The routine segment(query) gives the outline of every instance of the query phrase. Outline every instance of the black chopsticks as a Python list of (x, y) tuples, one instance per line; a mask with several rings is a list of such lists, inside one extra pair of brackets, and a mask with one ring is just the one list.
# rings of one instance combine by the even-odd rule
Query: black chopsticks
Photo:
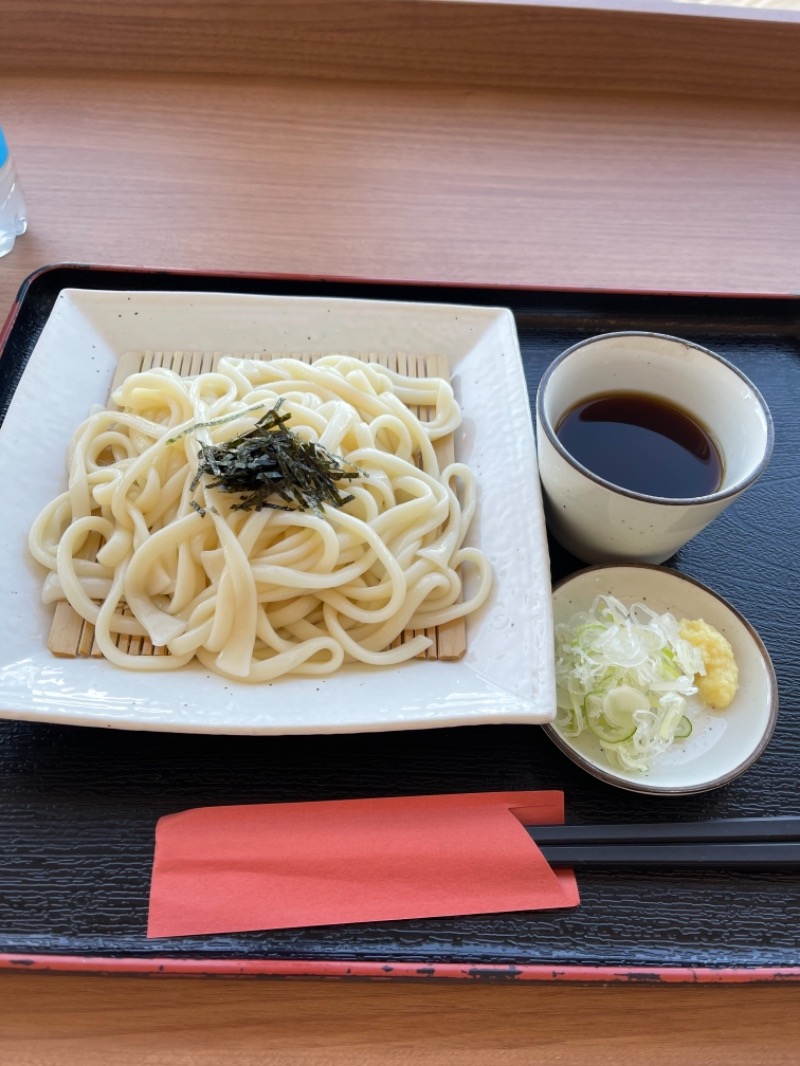
[(780, 817), (725, 819), (680, 823), (655, 823), (599, 825), (526, 826), (527, 830), (552, 866), (623, 865), (642, 867), (697, 867), (777, 869), (800, 868), (800, 816)]

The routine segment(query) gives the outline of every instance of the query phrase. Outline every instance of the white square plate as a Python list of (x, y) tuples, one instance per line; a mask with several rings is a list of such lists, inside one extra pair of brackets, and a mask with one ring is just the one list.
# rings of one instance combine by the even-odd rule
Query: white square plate
[[(3, 521), (0, 525), (0, 717), (118, 728), (230, 734), (303, 734), (409, 729), (491, 723), (543, 723), (552, 720), (555, 708), (550, 573), (531, 418), (514, 319), (508, 309), (369, 301), (199, 293), (75, 291), (63, 290), (35, 347), (0, 432), (0, 474), (3, 486)], [(70, 437), (95, 403), (106, 404), (114, 371), (121, 354), (133, 350), (311, 353), (440, 353), (447, 357), (464, 419), (455, 441), (456, 456), (476, 472), (481, 500), (470, 538), (489, 555), (496, 579), (490, 602), (468, 622), (468, 651), (458, 662), (414, 660), (393, 668), (347, 666), (329, 678), (286, 678), (267, 684), (235, 683), (209, 673), (196, 662), (168, 674), (129, 673), (101, 659), (57, 659), (45, 647), (53, 610), (39, 602), (43, 574), (27, 552), (28, 529), (43, 506), (66, 485), (65, 455)]]

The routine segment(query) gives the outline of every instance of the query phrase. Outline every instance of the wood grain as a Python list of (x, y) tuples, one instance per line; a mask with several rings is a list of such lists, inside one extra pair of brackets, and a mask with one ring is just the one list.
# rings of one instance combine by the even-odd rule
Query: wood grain
[(29, 201), (30, 230), (0, 264), (0, 306), (7, 307), (25, 275), (44, 264), (61, 261), (215, 270), (303, 273), (531, 286), (733, 292), (794, 292), (800, 271), (800, 108), (666, 97), (474, 91), (241, 79), (127, 76), (105, 80), (94, 77), (0, 77), (4, 127)]
[(800, 72), (797, 61), (800, 38), (800, 14), (789, 12), (722, 12), (671, 3), (549, 3), (532, 0), (269, 0), (183, 0), (178, 4), (156, 5), (150, 0), (128, 0), (122, 5), (99, 0), (0, 0), (0, 19), (5, 39), (15, 44), (4, 53), (5, 70), (139, 71), (351, 79), (397, 83), (533, 89), (635, 92), (649, 91), (769, 99), (800, 99)]
[(17, 1066), (134, 1066), (253, 1066), (264, 1063), (277, 1066), (393, 1066), (473, 1066), (501, 1062), (509, 1066), (546, 1062), (559, 1066), (669, 1066), (684, 1062), (693, 1066), (794, 1066), (800, 1031), (797, 987), (658, 987), (466, 986), (208, 980), (38, 976), (2, 973), (0, 981), (0, 1063)]

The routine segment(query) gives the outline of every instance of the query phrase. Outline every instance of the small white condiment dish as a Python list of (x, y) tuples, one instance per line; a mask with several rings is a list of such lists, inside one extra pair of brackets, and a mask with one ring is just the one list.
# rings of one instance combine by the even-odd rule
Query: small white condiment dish
[[(540, 382), (536, 402), (538, 459), (548, 526), (557, 540), (576, 557), (588, 563), (619, 562), (663, 563), (732, 503), (761, 475), (770, 460), (774, 435), (772, 417), (760, 392), (738, 369), (718, 355), (689, 341), (654, 333), (628, 332), (597, 336), (570, 347), (549, 366)], [(573, 457), (556, 436), (563, 416), (579, 403), (595, 396), (616, 392), (644, 393), (680, 407), (702, 424), (717, 446), (724, 466), (719, 489), (705, 496), (663, 498), (625, 489), (597, 475)]]
[(576, 612), (589, 609), (598, 595), (612, 595), (627, 606), (641, 602), (659, 613), (670, 612), (677, 620), (701, 618), (724, 635), (732, 646), (739, 671), (739, 690), (727, 710), (702, 710), (695, 720), (693, 732), (686, 740), (677, 741), (644, 772), (622, 770), (609, 763), (595, 735), (586, 729), (577, 737), (563, 736), (556, 723), (542, 726), (556, 745), (577, 765), (602, 781), (633, 792), (673, 795), (705, 792), (729, 783), (747, 770), (763, 753), (774, 731), (778, 710), (777, 678), (769, 655), (756, 631), (733, 606), (698, 581), (664, 567), (645, 565), (595, 566), (580, 571), (556, 585), (553, 594), (554, 625), (567, 622)]

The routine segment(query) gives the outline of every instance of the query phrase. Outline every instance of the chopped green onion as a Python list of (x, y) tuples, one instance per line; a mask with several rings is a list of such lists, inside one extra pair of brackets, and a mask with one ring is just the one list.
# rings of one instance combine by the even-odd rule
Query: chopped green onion
[(579, 612), (556, 628), (557, 728), (567, 737), (577, 737), (586, 729), (595, 735), (609, 762), (623, 769), (644, 771), (677, 740), (686, 739), (692, 732), (690, 697), (696, 693), (695, 676), (706, 672), (701, 651), (679, 635), (679, 624), (671, 614), (659, 614), (640, 602), (628, 608), (612, 596), (597, 596), (589, 611)]

